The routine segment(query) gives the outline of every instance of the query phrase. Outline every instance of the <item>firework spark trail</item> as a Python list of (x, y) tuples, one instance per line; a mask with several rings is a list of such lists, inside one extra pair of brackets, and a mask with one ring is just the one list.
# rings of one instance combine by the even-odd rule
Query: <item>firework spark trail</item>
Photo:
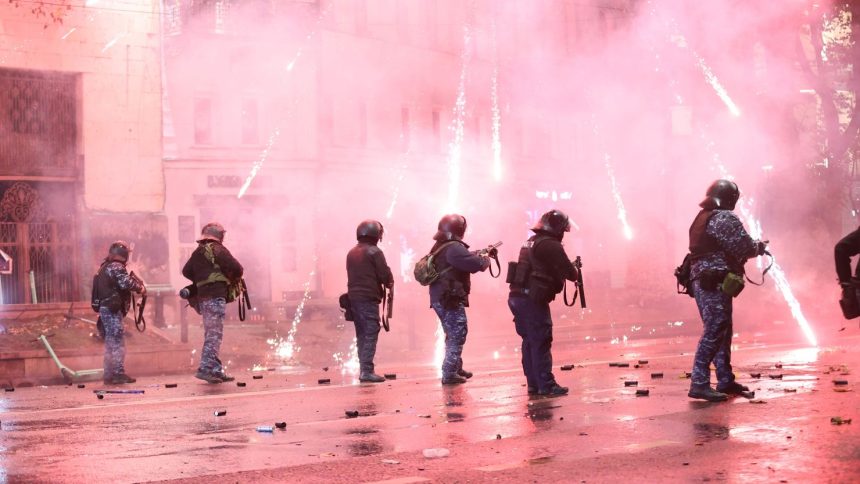
[(353, 337), (350, 347), (347, 353), (347, 357), (345, 358), (343, 353), (339, 352), (332, 354), (335, 363), (341, 366), (341, 374), (344, 375), (349, 374), (354, 375), (358, 373), (360, 369), (360, 364), (357, 349), (357, 338)]
[(117, 35), (105, 45), (101, 51), (103, 53), (104, 53), (115, 45), (120, 39), (126, 35), (128, 34), (126, 33), (122, 33)]
[[(613, 198), (616, 205), (617, 213), (617, 217), (622, 226), (622, 230), (624, 237), (628, 240), (632, 240), (633, 236), (633, 232), (631, 227), (628, 222), (627, 213), (615, 175), (610, 154), (603, 146), (603, 161), (610, 181)], [(603, 145), (597, 122), (592, 114), (592, 128), (596, 139)]]
[(500, 139), (501, 118), (498, 94), (498, 72), (499, 68), (497, 38), (496, 37), (496, 24), (493, 20), (492, 27), (493, 59), (493, 63), (491, 79), (491, 100), (492, 140), (493, 162), (493, 173), (495, 181), (500, 181), (502, 177), (501, 138)]
[(256, 161), (255, 161), (251, 171), (237, 194), (237, 198), (240, 199), (244, 196), (254, 179), (257, 175), (270, 153), (272, 148), (279, 137), (280, 133), (280, 128), (276, 128), (270, 136), (267, 145), (261, 154), (260, 158)]
[(409, 148), (403, 156), (404, 160), (400, 167), (400, 169), (392, 196), (392, 200), (386, 213), (386, 218), (390, 220), (392, 218), (399, 196), (399, 194), (405, 174), (408, 168), (408, 164), (409, 156), (411, 152), (411, 148)]
[[(287, 116), (291, 115), (291, 110), (287, 110), (278, 122), (270, 137), (266, 146), (258, 160), (254, 162), (250, 173), (238, 193), (237, 198), (241, 199), (247, 191), (254, 179), (258, 174), (269, 155), (274, 144), (279, 137), (280, 133), (280, 127), (285, 121)], [(330, 2), (317, 18), (311, 32), (307, 34), (303, 43), (285, 68), (286, 72), (290, 73), (315, 35), (320, 29), (320, 25), (331, 9), (331, 4)]]
[[(268, 344), (273, 347), (276, 356), (286, 360), (292, 359), (302, 348), (295, 345), (295, 336), (299, 325), (302, 319), (304, 307), (310, 298), (311, 284), (315, 275), (315, 269), (310, 272), (308, 280), (304, 285), (304, 294), (299, 304), (296, 309), (292, 323), (286, 339), (278, 337), (266, 340)], [(315, 266), (317, 260), (314, 256), (313, 261)]]
[(437, 376), (442, 377), (442, 367), (445, 357), (445, 335), (441, 324), (441, 320), (438, 320), (438, 324), (435, 333), (436, 339), (434, 351), (434, 364), (437, 370)]
[[(784, 272), (780, 265), (774, 260), (769, 273), (772, 277), (778, 290), (788, 305), (792, 315), (797, 322), (810, 345), (818, 346), (817, 339), (811, 326), (803, 313), (800, 303), (796, 298)], [(740, 200), (737, 206), (748, 227), (750, 236), (754, 239), (761, 240), (763, 235), (761, 223), (752, 213), (752, 201)], [(732, 178), (714, 148), (714, 143), (706, 140), (704, 133), (699, 133), (706, 148), (723, 177)], [(759, 256), (758, 261), (759, 268), (763, 264)]]
[(393, 194), (391, 202), (388, 209), (386, 213), (386, 218), (390, 220), (392, 218), (393, 212), (397, 202), (401, 185), (403, 180), (405, 171), (405, 167), (403, 167), (398, 177), (397, 182)]
[[(468, 69), (471, 59), (472, 26), (468, 19), (464, 25), (463, 49), (461, 55), (461, 69), (458, 87), (458, 92), (454, 108), (454, 117), (451, 128), (453, 132), (453, 138), (449, 145), (448, 166), (449, 184), (447, 212), (455, 212), (458, 208), (461, 168), (461, 149), (464, 136), (464, 125), (466, 113), (466, 87), (468, 76)], [(445, 353), (445, 336), (440, 320), (436, 329), (436, 338), (434, 356), (434, 363), (437, 369), (437, 373), (440, 377)]]
[[(775, 282), (776, 287), (788, 305), (793, 317), (797, 322), (808, 342), (813, 346), (817, 346), (817, 339), (810, 324), (803, 313), (799, 303), (794, 295), (783, 269), (774, 261), (770, 273)], [(761, 225), (759, 221), (752, 213), (751, 209), (744, 200), (739, 200), (739, 210), (746, 222), (752, 237), (760, 239), (762, 235)], [(707, 152), (711, 155), (714, 165), (724, 177), (731, 177), (723, 164), (713, 141), (709, 140), (704, 131), (700, 131), (699, 135)], [(676, 102), (680, 105), (685, 105), (683, 99), (677, 91), (677, 83), (669, 72), (664, 72), (669, 84)], [(662, 72), (661, 60), (652, 43), (648, 48), (655, 55), (656, 67), (657, 72)], [(652, 2), (648, 1), (651, 16), (657, 16)]]
[[(688, 43), (685, 37), (680, 33), (680, 29), (677, 24), (674, 18), (669, 17), (664, 20), (663, 24), (678, 41), (674, 42), (679, 48), (687, 50), (692, 55), (695, 60), (697, 65), (704, 76), (706, 81), (714, 90), (717, 95), (727, 107), (733, 116), (738, 117), (741, 115), (741, 111), (704, 58), (692, 47)], [(654, 5), (648, 2), (652, 6), (651, 14), (655, 16)]]
[(472, 37), (471, 24), (467, 21), (464, 26), (463, 48), (461, 56), (461, 68), (456, 101), (453, 111), (455, 115), (450, 128), (453, 132), (453, 137), (449, 145), (448, 163), (449, 185), (447, 211), (452, 212), (456, 211), (458, 207), (461, 171), (462, 144), (464, 137), (464, 128), (466, 112), (466, 87), (468, 76), (468, 69), (471, 59), (471, 47)]
[(707, 81), (727, 107), (733, 116), (738, 117), (741, 115), (741, 111), (729, 95), (727, 91), (722, 85), (717, 77), (701, 56), (695, 51), (695, 50), (691, 49), (689, 50), (697, 60), (697, 63), (702, 71)]

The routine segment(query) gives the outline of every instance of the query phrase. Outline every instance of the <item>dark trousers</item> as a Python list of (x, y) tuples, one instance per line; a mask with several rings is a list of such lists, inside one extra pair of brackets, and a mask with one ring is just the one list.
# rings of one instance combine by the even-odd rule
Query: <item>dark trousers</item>
[(514, 317), (515, 326), (517, 333), (522, 339), (522, 346), (521, 350), (523, 371), (526, 377), (528, 386), (543, 391), (551, 389), (556, 383), (552, 370), (552, 360), (551, 349), (553, 337), (552, 332), (552, 320), (548, 303), (539, 304), (524, 296), (510, 296), (508, 300), (509, 307)]
[(696, 351), (691, 378), (693, 385), (710, 385), (710, 363), (714, 363), (719, 384), (724, 385), (734, 381), (731, 363), (731, 343), (733, 334), (732, 319), (732, 297), (719, 290), (704, 290), (697, 279), (693, 284), (694, 295), (703, 323), (703, 332)]
[(360, 370), (362, 374), (374, 372), (374, 361), (380, 328), (380, 313), (379, 308), (380, 304), (374, 301), (363, 301), (350, 299), (356, 334), (356, 343), (358, 356), (360, 363)]
[(124, 360), (126, 352), (124, 342), (124, 337), (123, 316), (121, 312), (113, 312), (105, 307), (100, 307), (99, 312), (99, 316), (102, 322), (104, 329), (104, 341), (105, 345), (104, 362), (104, 378), (108, 379), (114, 376), (125, 373)]
[(445, 334), (445, 357), (442, 366), (442, 375), (443, 379), (451, 378), (457, 375), (463, 366), (462, 358), (462, 354), (468, 331), (467, 318), (464, 305), (460, 303), (457, 308), (451, 309), (445, 308), (443, 304), (438, 302), (430, 304), (439, 318)]
[(223, 323), (226, 311), (226, 299), (221, 297), (216, 298), (204, 299), (200, 301), (200, 311), (203, 319), (204, 335), (204, 340), (199, 367), (199, 371), (204, 373), (215, 374), (222, 373), (224, 370), (219, 355), (223, 337)]

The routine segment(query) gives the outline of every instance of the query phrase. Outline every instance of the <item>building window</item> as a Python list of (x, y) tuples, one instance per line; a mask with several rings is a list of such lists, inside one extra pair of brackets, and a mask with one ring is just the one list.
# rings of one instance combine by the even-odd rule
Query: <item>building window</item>
[(435, 151), (439, 151), (441, 147), (441, 123), (440, 112), (437, 110), (432, 110), (432, 122), (433, 144), (434, 142), (433, 148)]
[(213, 137), (212, 128), (212, 100), (209, 98), (197, 98), (194, 104), (194, 142), (198, 145), (205, 145), (212, 144)]
[(182, 30), (181, 15), (181, 9), (180, 0), (169, 0), (165, 5), (165, 23), (166, 33), (169, 35), (180, 35)]
[(20, 70), (0, 69), (0, 174), (6, 175), (51, 176), (74, 176), (76, 171), (77, 114), (76, 83), (74, 75)]
[(215, 33), (222, 34), (226, 32), (227, 17), (229, 9), (229, 4), (227, 0), (217, 0), (215, 4), (215, 13), (214, 17), (215, 23), (215, 28), (214, 26)]
[(259, 129), (258, 122), (259, 118), (258, 111), (258, 104), (256, 100), (244, 100), (242, 103), (242, 111), (241, 115), (242, 121), (242, 144), (259, 144)]
[(196, 234), (195, 216), (178, 216), (178, 238), (180, 243), (194, 243)]

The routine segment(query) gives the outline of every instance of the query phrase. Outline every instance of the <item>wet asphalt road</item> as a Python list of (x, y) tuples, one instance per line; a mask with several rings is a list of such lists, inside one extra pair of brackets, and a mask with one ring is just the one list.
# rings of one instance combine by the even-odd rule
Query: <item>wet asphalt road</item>
[[(145, 394), (94, 396), (102, 384), (23, 388), (0, 396), (0, 482), (132, 482), (179, 479), (191, 482), (529, 482), (533, 481), (594, 482), (627, 479), (641, 482), (713, 480), (779, 482), (858, 482), (860, 476), (860, 389), (860, 339), (856, 331), (817, 350), (791, 344), (742, 346), (733, 353), (738, 379), (756, 391), (757, 404), (742, 398), (720, 405), (687, 399), (688, 380), (683, 375), (690, 365), (695, 338), (672, 338), (633, 346), (611, 345), (585, 350), (557, 341), (556, 365), (575, 363), (573, 371), (556, 371), (557, 380), (571, 387), (571, 395), (553, 398), (528, 398), (518, 362), (512, 358), (484, 361), (471, 367), (476, 376), (464, 386), (442, 387), (429, 365), (398, 365), (397, 379), (380, 384), (358, 384), (352, 375), (318, 369), (284, 369), (273, 371), (235, 373), (245, 388), (232, 383), (210, 385), (187, 376), (140, 378), (136, 384), (117, 388), (145, 390)], [(423, 449), (444, 448), (451, 453), (445, 458), (426, 459)], [(286, 421), (286, 429), (263, 434), (255, 428)], [(829, 421), (835, 416), (854, 418), (854, 423), (836, 426)], [(610, 368), (608, 362), (630, 362), (630, 368)], [(345, 410), (358, 410), (358, 418), (345, 418)], [(634, 396), (637, 389), (650, 389), (648, 397)], [(331, 385), (317, 385), (317, 378), (331, 378)], [(848, 379), (848, 385), (834, 386), (833, 379)], [(635, 369), (640, 358), (649, 362)], [(782, 380), (768, 378), (782, 373)]]

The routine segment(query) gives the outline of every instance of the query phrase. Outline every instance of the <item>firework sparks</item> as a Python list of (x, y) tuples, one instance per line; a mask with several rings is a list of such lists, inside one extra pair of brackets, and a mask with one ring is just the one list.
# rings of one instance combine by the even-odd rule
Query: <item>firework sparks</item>
[(498, 89), (498, 58), (496, 34), (496, 25), (493, 21), (492, 26), (493, 60), (493, 64), (491, 80), (491, 102), (492, 140), (493, 162), (493, 176), (496, 181), (500, 181), (502, 177), (501, 138), (500, 139), (501, 115), (499, 106)]
[(280, 128), (276, 128), (270, 136), (266, 146), (258, 160), (254, 162), (254, 164), (250, 173), (243, 184), (238, 193), (237, 198), (241, 199), (245, 194), (271, 152), (271, 150), (280, 135)]
[[(777, 289), (788, 305), (792, 315), (800, 327), (802, 332), (810, 345), (817, 346), (817, 339), (811, 326), (804, 314), (801, 307), (781, 266), (774, 260), (769, 272), (774, 280)], [(750, 236), (755, 239), (760, 240), (763, 234), (761, 223), (752, 213), (752, 201), (739, 200), (737, 207), (748, 226)], [(719, 155), (714, 149), (714, 143), (705, 141), (706, 148), (710, 153), (722, 176), (726, 178), (731, 178), (726, 168), (721, 162)], [(759, 267), (763, 266), (760, 256), (758, 262)], [(704, 133), (699, 134), (704, 139)]]
[[(603, 147), (603, 161), (610, 183), (613, 199), (615, 203), (617, 211), (617, 217), (622, 227), (622, 233), (627, 240), (632, 240), (633, 236), (633, 231), (628, 221), (627, 213), (616, 178), (610, 154)], [(592, 114), (592, 129), (597, 140), (602, 140), (596, 119)]]
[[(817, 346), (817, 339), (794, 294), (782, 268), (775, 261), (769, 273), (775, 281), (776, 288), (788, 305), (792, 315), (797, 322), (808, 342), (813, 346)], [(750, 206), (745, 200), (740, 200), (738, 207), (741, 214), (748, 226), (750, 235), (754, 238), (761, 238), (762, 232), (760, 221), (752, 214)], [(715, 167), (719, 170), (723, 177), (730, 177), (729, 172), (723, 164), (717, 151), (714, 142), (708, 139), (704, 132), (700, 131), (699, 135), (706, 150), (710, 155)], [(683, 100), (677, 91), (677, 84), (669, 73), (663, 73), (667, 78), (674, 97), (678, 105), (684, 105)], [(652, 44), (649, 48), (655, 57), (657, 72), (661, 71), (661, 59)], [(653, 4), (649, 1), (651, 7), (650, 15), (656, 16)]]
[(398, 200), (400, 190), (407, 168), (407, 163), (409, 152), (408, 150), (404, 157), (404, 161), (401, 166), (400, 169), (392, 196), (392, 200), (386, 213), (386, 218), (390, 220), (393, 216), (394, 210)]
[(453, 133), (453, 138), (449, 144), (448, 163), (449, 186), (447, 207), (449, 212), (455, 212), (458, 206), (461, 171), (462, 143), (464, 138), (464, 128), (466, 112), (466, 87), (468, 76), (468, 69), (471, 59), (471, 47), (472, 37), (471, 26), (468, 21), (464, 26), (463, 48), (461, 55), (461, 69), (456, 100), (454, 108), (454, 118), (450, 128)]
[[(275, 355), (284, 360), (290, 360), (302, 349), (295, 344), (295, 336), (299, 325), (302, 319), (304, 307), (310, 298), (311, 283), (315, 275), (315, 269), (310, 272), (308, 280), (304, 285), (304, 294), (298, 306), (297, 306), (291, 326), (286, 338), (277, 337), (267, 340), (267, 343), (273, 348)], [(316, 264), (316, 257), (314, 257), (314, 264)]]
[(116, 36), (105, 45), (101, 51), (103, 53), (104, 53), (115, 45), (120, 39), (126, 35), (126, 33), (123, 33)]
[[(671, 39), (676, 46), (689, 52), (695, 60), (697, 66), (704, 76), (706, 81), (713, 89), (717, 95), (726, 106), (731, 114), (736, 117), (741, 116), (741, 111), (712, 69), (705, 60), (694, 48), (690, 46), (686, 39), (681, 33), (676, 21), (673, 18), (669, 17), (664, 20), (664, 24), (671, 33)], [(654, 15), (654, 5), (648, 2), (652, 6), (651, 14)]]
[[(237, 198), (241, 199), (244, 195), (259, 172), (270, 153), (273, 146), (280, 134), (280, 125), (285, 121), (282, 119), (272, 133), (269, 138), (267, 145), (261, 154), (260, 158), (254, 162), (250, 173), (238, 193)], [(331, 9), (331, 3), (328, 3), (325, 9), (320, 13), (315, 22), (313, 29), (306, 36), (304, 41), (290, 61), (286, 65), (285, 70), (290, 74), (319, 28), (321, 23)], [(284, 115), (285, 119), (290, 113), (289, 109)]]
[(347, 353), (347, 358), (342, 352), (337, 352), (332, 355), (335, 363), (341, 366), (341, 374), (344, 375), (349, 374), (354, 375), (358, 373), (360, 369), (360, 364), (357, 351), (357, 338), (353, 337), (350, 347)]
[(690, 49), (690, 51), (697, 60), (697, 63), (709, 84), (715, 91), (720, 98), (727, 107), (733, 116), (738, 117), (741, 115), (741, 111), (729, 95), (727, 91), (722, 85), (717, 77), (705, 61), (704, 58), (697, 54), (694, 50)]
[(435, 334), (436, 338), (434, 352), (434, 364), (437, 370), (437, 376), (442, 377), (442, 367), (445, 357), (445, 334), (439, 319)]

